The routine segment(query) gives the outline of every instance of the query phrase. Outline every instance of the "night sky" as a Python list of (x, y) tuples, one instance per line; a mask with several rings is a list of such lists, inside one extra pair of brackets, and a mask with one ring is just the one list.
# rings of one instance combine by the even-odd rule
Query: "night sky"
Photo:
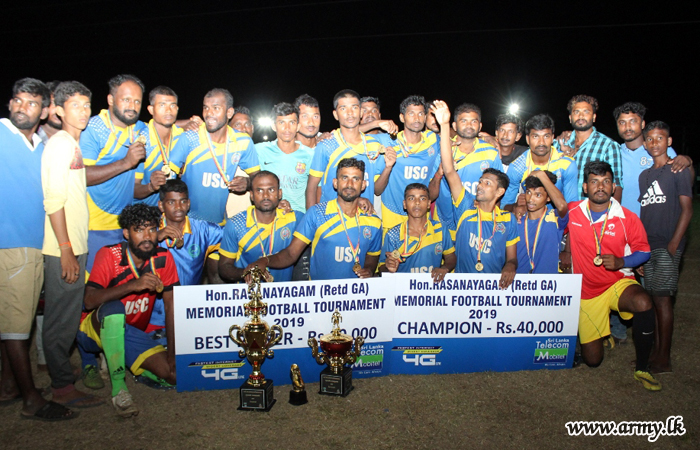
[[(247, 105), (256, 117), (268, 114), (273, 104), (307, 93), (320, 101), (323, 132), (338, 126), (331, 114), (333, 94), (346, 87), (381, 99), (383, 117), (398, 120), (398, 105), (407, 95), (420, 94), (429, 99), (444, 99), (452, 107), (465, 101), (482, 107), (484, 130), (493, 133), (496, 115), (505, 111), (510, 101), (520, 103), (524, 120), (536, 113), (549, 113), (555, 120), (557, 132), (570, 128), (565, 104), (575, 93), (596, 96), (600, 103), (596, 127), (619, 142), (612, 114), (613, 109), (626, 101), (640, 101), (648, 107), (647, 121), (661, 119), (670, 124), (676, 150), (700, 160), (696, 130), (698, 105), (697, 68), (700, 21), (688, 11), (664, 1), (651, 10), (642, 2), (531, 2), (403, 1), (359, 0), (316, 2), (299, 0), (286, 2), (259, 1), (159, 2), (100, 1), (86, 0), (58, 2), (15, 1), (3, 8), (1, 87), (9, 101), (13, 82), (26, 75), (48, 81), (74, 79), (84, 83), (93, 91), (93, 114), (106, 107), (107, 80), (118, 73), (133, 73), (143, 80), (148, 90), (160, 84), (172, 87), (180, 96), (180, 119), (201, 113), (202, 96), (213, 86), (230, 89), (237, 105)], [(143, 107), (141, 120), (151, 119)], [(256, 128), (256, 142), (263, 134)]]

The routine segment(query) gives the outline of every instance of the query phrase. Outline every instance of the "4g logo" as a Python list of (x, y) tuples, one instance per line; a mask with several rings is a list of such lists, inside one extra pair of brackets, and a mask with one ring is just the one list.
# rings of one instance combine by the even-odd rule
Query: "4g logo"
[(405, 362), (414, 364), (416, 366), (439, 366), (440, 362), (436, 361), (436, 354), (403, 354), (403, 361)]
[(205, 378), (212, 378), (216, 381), (225, 380), (236, 380), (244, 377), (238, 375), (238, 368), (224, 368), (222, 369), (209, 369), (209, 372), (206, 368), (201, 370), (201, 375)]

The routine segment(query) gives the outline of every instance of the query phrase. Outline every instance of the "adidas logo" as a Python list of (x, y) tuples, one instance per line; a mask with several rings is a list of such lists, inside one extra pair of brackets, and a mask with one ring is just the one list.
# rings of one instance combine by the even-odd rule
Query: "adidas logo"
[(125, 370), (123, 366), (120, 366), (120, 367), (115, 370), (114, 369), (113, 375), (117, 375), (125, 372)]
[(657, 180), (655, 180), (644, 195), (641, 202), (641, 206), (644, 207), (650, 204), (660, 204), (666, 202), (666, 197), (662, 191)]

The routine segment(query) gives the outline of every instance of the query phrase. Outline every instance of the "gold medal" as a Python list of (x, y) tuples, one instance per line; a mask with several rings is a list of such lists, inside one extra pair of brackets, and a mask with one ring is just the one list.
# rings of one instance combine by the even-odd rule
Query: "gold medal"
[(161, 283), (160, 282), (156, 288), (157, 293), (162, 293), (164, 289), (164, 285)]
[(478, 261), (475, 266), (475, 269), (480, 272), (482, 271), (484, 267), (483, 264), (479, 261)]
[(273, 282), (274, 280), (274, 278), (270, 272), (266, 270), (266, 273), (265, 278), (267, 282)]
[(360, 271), (362, 268), (360, 264), (359, 263), (355, 263), (353, 266), (353, 271), (356, 272)]
[(136, 138), (135, 142), (138, 143), (140, 143), (144, 145), (146, 145), (147, 141), (147, 139), (145, 135), (141, 134)]
[(174, 244), (177, 249), (181, 249), (184, 245), (184, 240), (182, 239), (177, 239)]
[(396, 259), (400, 259), (401, 253), (399, 249), (396, 249), (392, 251), (391, 256)]
[(170, 167), (166, 165), (163, 165), (161, 169), (161, 171), (166, 177), (170, 176), (170, 175), (172, 171)]
[(603, 264), (603, 260), (601, 256), (599, 255), (597, 255), (593, 260), (594, 265), (596, 266), (600, 266)]

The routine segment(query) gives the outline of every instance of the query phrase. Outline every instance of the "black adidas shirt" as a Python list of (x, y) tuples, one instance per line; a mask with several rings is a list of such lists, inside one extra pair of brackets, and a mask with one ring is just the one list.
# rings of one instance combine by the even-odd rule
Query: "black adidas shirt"
[[(692, 177), (690, 169), (686, 169), (679, 173), (672, 173), (670, 164), (658, 168), (651, 168), (643, 171), (639, 178), (640, 196), (638, 200), (641, 206), (641, 220), (646, 230), (650, 249), (665, 248), (672, 238), (681, 213), (679, 196), (689, 196), (692, 200)], [(684, 250), (685, 236), (679, 245), (680, 250)]]

